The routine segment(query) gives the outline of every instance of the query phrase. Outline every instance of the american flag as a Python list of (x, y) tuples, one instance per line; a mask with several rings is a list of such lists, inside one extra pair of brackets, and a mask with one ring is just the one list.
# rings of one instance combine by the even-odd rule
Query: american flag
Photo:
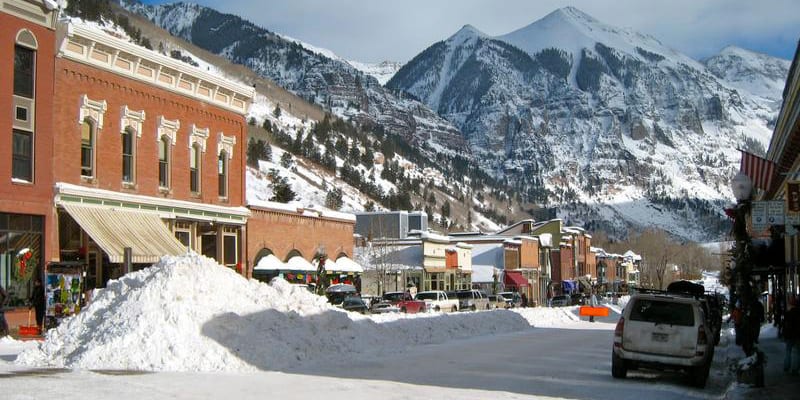
[(740, 168), (741, 172), (750, 178), (753, 183), (754, 187), (764, 190), (768, 190), (775, 172), (775, 164), (767, 159), (760, 157), (743, 150), (740, 150), (742, 154)]

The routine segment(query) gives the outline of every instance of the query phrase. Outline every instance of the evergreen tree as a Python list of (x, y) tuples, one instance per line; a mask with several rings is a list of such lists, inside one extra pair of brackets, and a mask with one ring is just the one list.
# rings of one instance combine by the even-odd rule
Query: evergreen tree
[(270, 132), (272, 132), (272, 125), (268, 119), (265, 119), (263, 125), (262, 123), (262, 128), (267, 131)]
[(280, 165), (285, 168), (287, 168), (287, 169), (291, 167), (293, 163), (293, 158), (291, 154), (287, 152), (284, 152), (281, 157), (280, 161)]
[(373, 201), (369, 200), (367, 200), (367, 201), (364, 205), (364, 210), (368, 212), (376, 211), (375, 210), (375, 204)]
[(329, 190), (326, 196), (325, 205), (327, 207), (334, 210), (338, 210), (342, 208), (343, 202), (342, 198), (343, 194), (341, 188), (335, 187)]
[(273, 111), (273, 117), (277, 119), (281, 117), (282, 112), (279, 104), (276, 104), (276, 105)]
[(441, 213), (443, 217), (448, 218), (450, 217), (450, 205), (449, 201), (446, 200), (442, 206), (441, 207)]
[(250, 117), (248, 121), (248, 125), (253, 126), (257, 125), (256, 124), (256, 119), (254, 117)]
[(288, 179), (280, 175), (279, 171), (275, 169), (271, 169), (268, 174), (268, 178), (272, 181), (271, 187), (274, 195), (268, 200), (283, 203), (287, 203), (294, 200), (296, 196), (295, 192), (292, 189)]

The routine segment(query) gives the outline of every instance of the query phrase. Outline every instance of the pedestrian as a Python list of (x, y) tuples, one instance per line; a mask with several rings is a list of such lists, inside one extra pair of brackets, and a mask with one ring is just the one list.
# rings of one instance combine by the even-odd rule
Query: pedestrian
[(5, 318), (5, 312), (4, 308), (6, 303), (8, 299), (8, 294), (0, 283), (0, 338), (9, 335), (9, 328)]
[(750, 317), (751, 336), (755, 344), (759, 343), (760, 329), (765, 320), (765, 312), (763, 304), (757, 297), (754, 297), (751, 304)]
[(783, 337), (785, 344), (784, 372), (790, 373), (796, 376), (800, 370), (800, 308), (797, 303), (797, 298), (793, 295), (789, 298), (788, 309), (784, 314)]
[(33, 290), (30, 298), (31, 308), (35, 308), (37, 326), (39, 327), (40, 331), (42, 330), (44, 321), (45, 313), (45, 298), (44, 287), (42, 281), (40, 277), (36, 277), (34, 284)]
[(528, 306), (528, 299), (525, 293), (521, 293), (521, 299), (522, 307), (524, 308)]

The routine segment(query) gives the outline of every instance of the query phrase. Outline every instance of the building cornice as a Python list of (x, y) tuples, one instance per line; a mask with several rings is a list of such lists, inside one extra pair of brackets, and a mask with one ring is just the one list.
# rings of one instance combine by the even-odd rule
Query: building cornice
[(126, 77), (147, 83), (154, 86), (235, 112), (244, 116), (255, 94), (254, 88), (224, 79), (181, 62), (97, 30), (70, 23), (59, 25), (57, 32), (58, 51), (57, 56), (93, 66)]
[(57, 182), (55, 186), (55, 201), (57, 205), (66, 202), (99, 205), (132, 209), (139, 209), (159, 213), (162, 218), (184, 218), (211, 222), (226, 223), (241, 225), (245, 224), (250, 216), (250, 211), (243, 207), (227, 207), (208, 204), (138, 195), (85, 187), (61, 182)]

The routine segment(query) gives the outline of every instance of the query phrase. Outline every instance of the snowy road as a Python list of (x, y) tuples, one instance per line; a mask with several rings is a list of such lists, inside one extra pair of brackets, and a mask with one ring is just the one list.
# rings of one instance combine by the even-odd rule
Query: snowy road
[[(410, 399), (514, 399), (543, 398), (639, 400), (645, 395), (648, 400), (685, 398), (723, 398), (727, 382), (719, 370), (713, 373), (707, 388), (700, 390), (689, 387), (679, 373), (631, 372), (627, 380), (611, 379), (609, 354), (613, 331), (613, 323), (577, 321), (567, 328), (533, 328), (523, 331), (421, 346), (387, 359), (370, 359), (369, 355), (337, 364), (305, 366), (302, 371), (239, 373), (133, 373), (31, 369), (0, 362), (0, 389), (12, 399), (49, 399), (64, 393), (77, 393), (90, 398), (137, 399), (243, 398)], [(13, 356), (0, 354), (0, 358), (10, 361)]]

